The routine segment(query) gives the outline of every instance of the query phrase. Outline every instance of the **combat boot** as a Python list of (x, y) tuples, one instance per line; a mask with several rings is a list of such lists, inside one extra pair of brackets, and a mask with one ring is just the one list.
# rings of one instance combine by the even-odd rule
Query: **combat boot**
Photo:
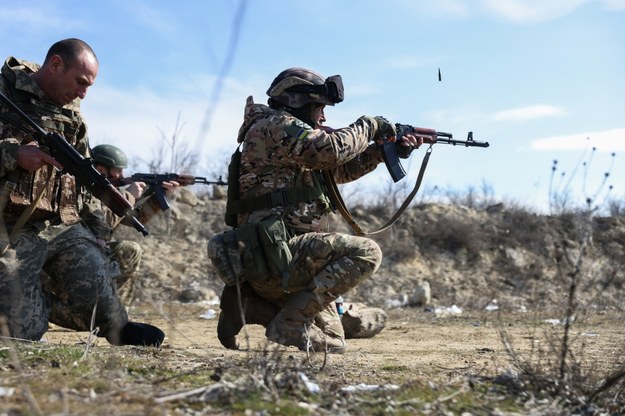
[(107, 341), (113, 345), (125, 345), (148, 346), (159, 347), (162, 343), (165, 336), (164, 332), (157, 327), (149, 324), (133, 322), (129, 322), (119, 330), (110, 332), (106, 337)]
[[(244, 325), (237, 297), (237, 289), (235, 285), (228, 285), (223, 288), (220, 303), (221, 311), (219, 317), (217, 329), (218, 339), (225, 348), (232, 349), (240, 349), (236, 341), (236, 337)], [(277, 314), (279, 309), (271, 303), (257, 295), (248, 283), (244, 282), (240, 287), (241, 297), (241, 304), (243, 308), (243, 317), (245, 320), (245, 324), (257, 324), (266, 327)]]
[(336, 353), (344, 353), (346, 345), (343, 339), (327, 336), (314, 322), (314, 316), (320, 312), (324, 307), (317, 296), (311, 292), (303, 291), (294, 294), (289, 298), (284, 306), (267, 326), (266, 335), (268, 339), (285, 346), (294, 346), (304, 351), (308, 351)]
[(341, 320), (341, 318), (333, 302), (326, 305), (319, 313), (315, 315), (314, 320), (315, 325), (328, 337), (336, 343), (345, 343), (345, 332)]

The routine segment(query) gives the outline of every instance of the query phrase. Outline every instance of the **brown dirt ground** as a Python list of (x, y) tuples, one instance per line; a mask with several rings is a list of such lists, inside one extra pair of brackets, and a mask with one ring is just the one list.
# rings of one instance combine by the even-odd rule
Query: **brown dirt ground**
[[(546, 318), (522, 314), (500, 317), (495, 314), (466, 315), (438, 318), (433, 313), (407, 308), (390, 310), (386, 328), (372, 339), (348, 339), (348, 351), (342, 355), (329, 355), (326, 367), (331, 375), (341, 374), (343, 383), (389, 384), (418, 379), (441, 383), (452, 382), (454, 378), (470, 375), (490, 377), (502, 374), (515, 367), (503, 344), (500, 332), (504, 331), (514, 349), (522, 361), (545, 359), (547, 353), (557, 342), (551, 337), (562, 332), (562, 326), (545, 322)], [(177, 356), (176, 352), (191, 353), (200, 361), (214, 359), (243, 360), (248, 352), (227, 350), (221, 346), (216, 336), (217, 319), (200, 319), (201, 314), (213, 306), (172, 303), (158, 315), (151, 312), (130, 311), (134, 318), (160, 326), (168, 334), (161, 349), (172, 352), (171, 357)], [(591, 371), (609, 372), (622, 355), (623, 333), (622, 317), (607, 315), (596, 315), (575, 323), (572, 330), (571, 345), (583, 367)], [(240, 345), (247, 345), (244, 332), (248, 335), (251, 352), (260, 352), (278, 348), (275, 344), (268, 345), (261, 326), (248, 325), (238, 338)], [(87, 338), (87, 334), (52, 326), (45, 337), (50, 344), (69, 344), (78, 343)], [(305, 353), (293, 348), (278, 347), (288, 356), (303, 357)], [(99, 338), (96, 344), (100, 349), (109, 347), (105, 340)], [(191, 366), (198, 365), (190, 360), (186, 365)]]
[[(580, 252), (577, 235), (565, 233), (576, 228), (566, 218), (546, 218), (514, 211), (493, 214), (451, 206), (426, 205), (407, 211), (390, 234), (377, 237), (386, 257), (376, 276), (346, 295), (346, 300), (384, 308), (388, 315), (387, 327), (372, 339), (350, 339), (345, 355), (330, 355), (323, 366), (323, 354), (312, 355), (305, 370), (326, 392), (363, 383), (371, 385), (425, 383), (455, 389), (469, 380), (488, 379), (517, 370), (527, 363), (541, 376), (557, 376), (562, 325), (547, 324), (546, 319), (562, 318), (566, 310), (566, 297), (570, 284), (557, 261), (563, 246), (574, 260)], [(144, 249), (140, 281), (129, 313), (132, 320), (152, 323), (164, 329), (167, 334), (164, 344), (157, 352), (121, 347), (121, 354), (135, 355), (147, 366), (160, 365), (180, 380), (199, 369), (210, 374), (247, 366), (262, 359), (273, 362), (306, 363), (306, 354), (292, 347), (286, 348), (267, 343), (262, 327), (246, 326), (249, 344), (241, 334), (238, 341), (251, 350), (230, 351), (222, 347), (216, 336), (217, 319), (201, 319), (201, 315), (211, 308), (218, 312), (218, 305), (179, 303), (180, 294), (192, 289), (203, 294), (197, 300), (209, 300), (221, 293), (222, 285), (206, 256), (206, 242), (214, 233), (222, 231), (223, 200), (201, 200), (198, 205), (187, 204), (181, 199), (172, 208), (170, 230), (166, 231), (165, 215), (157, 216), (150, 224), (151, 236), (145, 239), (133, 230), (122, 231), (117, 238), (138, 241)], [(590, 249), (584, 255), (584, 269), (577, 287), (577, 318), (570, 334), (571, 351), (592, 386), (612, 371), (623, 368), (625, 330), (622, 301), (625, 290), (625, 219), (615, 218), (598, 221)], [(417, 282), (428, 281), (432, 289), (432, 308), (458, 305), (464, 310), (461, 315), (444, 317), (416, 307), (387, 308), (387, 300), (411, 294)], [(87, 339), (87, 334), (52, 326), (45, 338), (51, 345), (79, 343)], [(154, 398), (188, 389), (189, 384), (155, 386), (147, 382), (131, 387), (142, 391), (150, 407)], [(518, 358), (515, 362), (502, 342), (501, 331), (506, 334)], [(103, 350), (120, 348), (110, 346), (104, 339), (97, 339), (95, 348)], [(484, 311), (486, 306), (496, 299), (502, 313)], [(124, 405), (140, 408), (142, 401), (124, 401)], [(366, 221), (378, 218), (362, 214)]]

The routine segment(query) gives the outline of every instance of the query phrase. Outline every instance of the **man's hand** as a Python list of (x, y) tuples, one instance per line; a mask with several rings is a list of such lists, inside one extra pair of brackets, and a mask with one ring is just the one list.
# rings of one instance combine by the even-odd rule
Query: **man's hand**
[[(135, 199), (139, 199), (143, 194), (147, 187), (146, 183), (142, 181), (136, 181), (130, 183), (126, 189)], [(180, 183), (176, 181), (163, 181), (160, 185), (165, 191), (166, 195), (170, 195), (174, 190), (180, 186)]]
[(383, 117), (377, 116), (373, 118), (377, 126), (375, 134), (374, 139), (378, 144), (382, 144), (385, 141), (396, 142), (396, 131), (395, 126)]
[(136, 182), (132, 182), (126, 189), (126, 191), (132, 195), (135, 199), (135, 200), (139, 198), (143, 193), (145, 190), (147, 186), (145, 182), (138, 181)]
[(437, 134), (435, 130), (424, 128), (414, 128), (413, 130), (404, 134), (400, 141), (396, 143), (397, 152), (399, 157), (403, 159), (408, 158), (413, 149), (418, 148), (424, 143), (436, 143)]
[(28, 171), (34, 171), (48, 164), (53, 166), (60, 170), (64, 167), (50, 155), (39, 148), (37, 142), (33, 141), (26, 144), (20, 145), (17, 152), (17, 162), (20, 167)]
[(427, 128), (415, 127), (411, 132), (404, 136), (405, 137), (409, 136), (413, 136), (420, 144), (427, 143), (431, 144), (436, 143), (437, 135), (436, 130), (431, 129)]
[(175, 189), (180, 186), (180, 183), (175, 181), (163, 181), (162, 183), (161, 181), (161, 187), (166, 191), (164, 192), (169, 193), (171, 192)]

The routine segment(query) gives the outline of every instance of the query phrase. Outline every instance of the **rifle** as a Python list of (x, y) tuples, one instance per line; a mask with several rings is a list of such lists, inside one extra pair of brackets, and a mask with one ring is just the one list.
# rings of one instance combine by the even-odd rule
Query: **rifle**
[(216, 181), (210, 181), (203, 177), (199, 177), (185, 174), (169, 173), (162, 174), (140, 173), (136, 173), (131, 176), (130, 180), (133, 182), (144, 182), (153, 187), (156, 197), (161, 209), (164, 211), (170, 208), (170, 204), (167, 200), (164, 188), (160, 185), (164, 182), (174, 181), (179, 183), (180, 185), (185, 186), (196, 184), (221, 185), (227, 185), (227, 182), (224, 182), (221, 177)]
[(141, 222), (133, 215), (133, 207), (129, 202), (108, 180), (95, 169), (92, 159), (85, 158), (58, 133), (47, 132), (21, 110), (8, 98), (0, 92), (0, 98), (5, 104), (25, 121), (30, 128), (0, 112), (0, 119), (10, 123), (27, 134), (31, 135), (41, 147), (47, 149), (51, 155), (63, 166), (63, 170), (76, 178), (77, 184), (86, 188), (97, 198), (110, 208), (115, 215), (125, 218), (139, 231), (146, 237), (148, 232)]
[[(395, 143), (391, 142), (384, 142), (383, 149), (384, 160), (387, 168), (394, 182), (401, 180), (407, 174), (400, 162)], [(473, 140), (473, 132), (468, 132), (466, 141), (453, 139), (453, 135), (450, 133), (436, 131), (436, 143), (459, 145), (467, 147), (489, 147), (489, 143), (477, 141)], [(411, 133), (416, 135), (425, 134), (430, 135), (430, 130), (423, 129), (406, 124), (400, 124), (395, 124), (397, 133), (396, 137), (400, 140), (406, 134)]]

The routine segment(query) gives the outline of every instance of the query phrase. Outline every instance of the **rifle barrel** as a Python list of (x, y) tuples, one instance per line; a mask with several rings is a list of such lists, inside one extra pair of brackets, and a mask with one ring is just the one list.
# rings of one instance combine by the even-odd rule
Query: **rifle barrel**
[(471, 140), (464, 141), (460, 140), (456, 140), (444, 138), (437, 138), (437, 143), (450, 144), (455, 146), (456, 145), (462, 145), (466, 147), (485, 147), (483, 148), (489, 147), (489, 143), (487, 142), (482, 142)]

